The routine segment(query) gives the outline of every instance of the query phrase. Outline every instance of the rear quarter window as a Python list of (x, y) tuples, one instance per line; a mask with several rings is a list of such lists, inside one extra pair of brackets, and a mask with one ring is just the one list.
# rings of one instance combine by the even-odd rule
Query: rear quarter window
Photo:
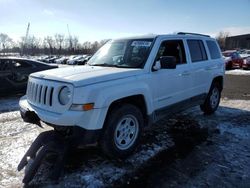
[(191, 57), (192, 62), (196, 62), (203, 61), (207, 60), (207, 56), (204, 45), (202, 41), (203, 40), (187, 40), (188, 45)]
[(219, 49), (218, 48), (217, 43), (216, 45), (215, 41), (206, 41), (206, 43), (208, 47), (211, 58), (212, 59), (216, 59), (221, 58), (221, 54)]

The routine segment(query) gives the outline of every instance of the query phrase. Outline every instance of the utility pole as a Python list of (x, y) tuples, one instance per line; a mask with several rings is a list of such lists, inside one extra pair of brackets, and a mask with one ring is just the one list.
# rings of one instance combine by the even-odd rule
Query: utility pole
[(72, 40), (72, 39), (69, 28), (69, 25), (67, 23), (67, 27), (69, 38), (69, 43), (70, 47), (69, 45), (70, 50), (72, 50), (72, 45), (73, 47)]
[(22, 50), (22, 56), (24, 54), (24, 50), (26, 46), (29, 33), (30, 25), (30, 24), (29, 22), (26, 30), (26, 34), (24, 40), (24, 42)]

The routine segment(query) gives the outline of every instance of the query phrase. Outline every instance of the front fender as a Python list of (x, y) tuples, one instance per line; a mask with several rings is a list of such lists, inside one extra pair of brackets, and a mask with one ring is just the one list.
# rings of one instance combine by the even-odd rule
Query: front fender
[(73, 103), (77, 104), (94, 103), (94, 108), (97, 109), (102, 109), (101, 116), (97, 117), (100, 124), (103, 124), (108, 111), (109, 107), (113, 102), (123, 98), (132, 96), (137, 95), (143, 95), (145, 100), (147, 115), (151, 114), (153, 111), (152, 93), (147, 83), (145, 78), (143, 79), (138, 79), (140, 78), (135, 79), (135, 77), (131, 77), (133, 78), (127, 78), (122, 81), (120, 80), (99, 84), (94, 84), (88, 87), (76, 88), (74, 92), (74, 98)]

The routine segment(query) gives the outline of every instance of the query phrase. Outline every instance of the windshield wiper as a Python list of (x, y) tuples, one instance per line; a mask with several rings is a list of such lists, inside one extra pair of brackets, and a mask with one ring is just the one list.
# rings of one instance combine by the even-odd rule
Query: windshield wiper
[(105, 63), (100, 63), (102, 64), (88, 64), (91, 66), (97, 66), (110, 67), (115, 67), (116, 65), (109, 64)]
[(91, 66), (98, 66), (109, 67), (124, 68), (139, 68), (137, 67), (123, 65), (119, 65), (111, 64), (103, 63), (101, 64), (88, 64)]

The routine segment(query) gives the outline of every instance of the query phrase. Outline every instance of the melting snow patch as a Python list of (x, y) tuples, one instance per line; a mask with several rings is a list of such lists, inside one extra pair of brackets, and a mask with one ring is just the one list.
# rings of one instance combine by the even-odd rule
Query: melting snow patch
[(226, 74), (233, 75), (250, 75), (250, 70), (234, 69), (236, 70), (230, 70), (225, 72)]
[[(243, 128), (239, 127), (234, 127), (231, 123), (227, 122), (226, 123), (222, 123), (218, 125), (218, 127), (220, 131), (221, 134), (229, 133), (232, 134), (237, 137), (242, 139), (246, 139), (250, 138), (250, 134), (249, 133), (250, 131), (250, 128), (241, 129)], [(245, 130), (248, 129), (249, 131), (247, 131)]]
[[(156, 127), (152, 127), (153, 131), (148, 132), (144, 142), (134, 154), (124, 161), (114, 161), (105, 159), (98, 155), (97, 160), (93, 160), (93, 158), (88, 159), (76, 169), (65, 174), (58, 185), (52, 185), (50, 184), (46, 187), (101, 187), (110, 186), (117, 181), (134, 172), (139, 168), (146, 164), (148, 160), (155, 156), (160, 152), (170, 147), (174, 144), (171, 138), (168, 134), (164, 126), (160, 126)], [(0, 153), (0, 187), (20, 187), (23, 173), (17, 173), (16, 168), (20, 159), (30, 144), (41, 131), (41, 129), (36, 126), (22, 122), (19, 112), (0, 113), (0, 143), (1, 148)], [(183, 114), (187, 115), (191, 118), (203, 123), (202, 125), (207, 126), (214, 125), (220, 130), (222, 134), (229, 133), (235, 135), (239, 138), (243, 138), (250, 137), (250, 130), (245, 132), (238, 127), (232, 124), (232, 119), (246, 113), (250, 113), (250, 101), (242, 100), (221, 100), (221, 106), (215, 114), (211, 116), (204, 116), (198, 107), (193, 108), (184, 112)], [(33, 182), (34, 186), (47, 181), (46, 177), (43, 177), (44, 174), (39, 174), (39, 178), (35, 178)], [(5, 100), (4, 104), (10, 104), (10, 109), (14, 109), (17, 104), (18, 99), (11, 99), (12, 101)], [(250, 129), (249, 122), (245, 122), (241, 122), (241, 126), (246, 125), (246, 128)], [(171, 124), (171, 121), (168, 119), (161, 124)], [(4, 105), (1, 103), (0, 112)]]

